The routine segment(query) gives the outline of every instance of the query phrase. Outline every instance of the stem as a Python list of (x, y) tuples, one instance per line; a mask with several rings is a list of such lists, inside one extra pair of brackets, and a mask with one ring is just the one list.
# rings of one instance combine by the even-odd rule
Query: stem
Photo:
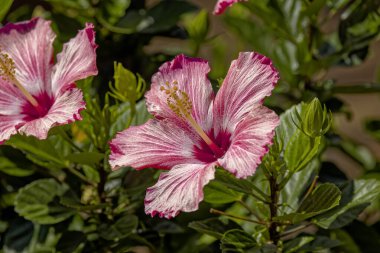
[(74, 168), (73, 168), (70, 166), (65, 167), (73, 174), (82, 180), (94, 186), (97, 184), (87, 178), (82, 174)]
[(306, 228), (312, 225), (312, 223), (307, 223), (309, 224), (301, 225), (293, 229), (291, 229), (287, 231), (286, 231), (279, 236), (284, 237), (300, 231), (301, 231)]
[(270, 190), (270, 195), (271, 201), (269, 205), (270, 211), (270, 220), (269, 233), (270, 239), (273, 243), (273, 244), (277, 246), (280, 238), (279, 233), (277, 230), (279, 224), (273, 220), (277, 215), (278, 209), (279, 188), (276, 179), (272, 174), (269, 178)]
[(58, 127), (59, 132), (62, 138), (66, 141), (75, 149), (80, 152), (83, 152), (83, 149), (82, 149), (76, 145), (73, 141), (62, 128)]
[(256, 217), (258, 221), (263, 222), (263, 221), (256, 212), (249, 207), (244, 201), (240, 200), (237, 202), (239, 203), (248, 210), (248, 212)]
[(315, 176), (312, 183), (309, 188), (307, 192), (301, 202), (302, 203), (311, 193), (315, 187), (316, 184), (319, 177), (317, 176)]
[(267, 225), (267, 223), (263, 221), (259, 221), (253, 220), (243, 217), (238, 216), (231, 214), (226, 213), (222, 211), (211, 208), (210, 211), (210, 213), (215, 214), (222, 215), (236, 219), (242, 220), (257, 224), (263, 225)]

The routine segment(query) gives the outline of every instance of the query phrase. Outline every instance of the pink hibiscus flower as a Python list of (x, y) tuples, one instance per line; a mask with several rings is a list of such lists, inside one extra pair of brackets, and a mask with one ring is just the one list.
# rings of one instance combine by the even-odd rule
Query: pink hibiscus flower
[(248, 1), (246, 0), (218, 0), (214, 8), (213, 14), (215, 15), (219, 15), (223, 13), (227, 8), (238, 2)]
[(35, 136), (40, 139), (46, 139), (49, 130), (54, 126), (65, 124), (81, 119), (80, 111), (86, 108), (82, 93), (75, 85), (75, 81), (97, 74), (95, 34), (92, 24), (86, 24), (86, 28), (78, 32), (77, 36), (63, 46), (63, 50), (57, 57), (57, 62), (53, 66), (53, 43), (55, 35), (50, 26), (50, 21), (37, 18), (31, 20), (14, 24), (10, 23), (0, 29), (0, 139), (0, 143), (9, 139), (11, 135), (19, 133)]
[(182, 211), (189, 212), (197, 210), (199, 202), (203, 200), (203, 187), (214, 178), (215, 166), (221, 166), (239, 178), (245, 178), (253, 174), (272, 141), (274, 130), (279, 122), (278, 116), (272, 111), (262, 105), (264, 98), (269, 95), (278, 79), (278, 73), (274, 68), (269, 58), (253, 52), (240, 53), (238, 60), (233, 61), (226, 77), (216, 97), (207, 76), (210, 69), (207, 61), (182, 55), (177, 56), (173, 61), (163, 64), (152, 79), (151, 90), (146, 94), (147, 108), (155, 117), (143, 125), (131, 127), (117, 134), (110, 144), (111, 150), (110, 161), (111, 167), (129, 166), (139, 169), (152, 167), (170, 171), (161, 173), (157, 184), (147, 189), (145, 200), (145, 212), (153, 216), (158, 213), (160, 217), (172, 218)]

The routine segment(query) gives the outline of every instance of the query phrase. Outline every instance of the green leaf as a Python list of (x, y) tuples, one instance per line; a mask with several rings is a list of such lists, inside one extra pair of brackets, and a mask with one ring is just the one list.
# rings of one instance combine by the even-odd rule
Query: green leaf
[(325, 183), (317, 186), (317, 187), (301, 204), (297, 212), (304, 212), (308, 213), (317, 212), (323, 212), (332, 208), (338, 205), (341, 198), (341, 192), (337, 186), (331, 183)]
[(192, 39), (198, 43), (201, 43), (205, 40), (208, 33), (209, 26), (208, 13), (206, 10), (201, 10), (195, 17), (193, 16), (189, 17), (192, 18), (188, 20), (185, 25), (191, 39)]
[(13, 2), (13, 0), (2, 0), (0, 3), (0, 22), (2, 22), (4, 18), (11, 6)]
[(204, 189), (204, 201), (205, 201), (212, 204), (224, 204), (233, 202), (237, 201), (241, 199), (241, 194), (238, 193), (226, 187), (221, 183), (215, 180), (208, 183)]
[(11, 223), (8, 229), (4, 235), (4, 238), (2, 234), (2, 240), (4, 240), (4, 248), (9, 250), (7, 251), (9, 252), (21, 252), (27, 247), (31, 240), (33, 235), (34, 226), (32, 222), (23, 219), (19, 217)]
[(327, 212), (316, 217), (314, 223), (321, 227), (326, 229), (339, 228), (346, 225), (356, 218), (358, 214), (376, 198), (380, 195), (380, 181), (373, 179), (360, 179), (346, 184), (342, 190), (342, 194), (343, 193), (341, 202), (339, 206)]
[(235, 178), (233, 175), (226, 171), (222, 169), (217, 169), (216, 174), (216, 180), (222, 184), (223, 185), (233, 190), (251, 195), (258, 192), (261, 192), (261, 190), (257, 188), (254, 184), (246, 179), (244, 180)]
[(105, 239), (108, 240), (115, 240), (123, 238), (128, 236), (134, 232), (137, 228), (138, 224), (138, 217), (134, 215), (126, 215), (117, 220), (113, 225), (106, 227), (100, 228), (100, 236)]
[(189, 227), (201, 233), (203, 233), (214, 237), (218, 239), (222, 239), (224, 232), (225, 234), (228, 230), (239, 229), (241, 228), (238, 224), (231, 220), (221, 220), (218, 218), (211, 218), (206, 220), (198, 221), (194, 221), (189, 223)]
[(73, 163), (88, 165), (94, 165), (101, 161), (104, 157), (104, 154), (97, 152), (82, 152), (80, 153), (73, 153), (66, 156), (66, 157), (64, 158)]
[[(195, 6), (189, 2), (183, 1), (173, 0), (175, 1), (162, 1), (160, 2), (152, 8), (147, 11), (145, 20), (151, 24), (140, 32), (147, 33), (155, 33), (159, 32), (166, 31), (175, 26), (179, 20), (182, 14), (196, 10)], [(154, 22), (148, 21), (153, 20)]]
[(335, 230), (331, 231), (331, 237), (335, 238), (341, 242), (341, 246), (340, 244), (337, 249), (337, 252), (354, 253), (361, 253), (360, 249), (351, 236), (347, 231), (340, 229)]
[(13, 176), (20, 177), (24, 177), (32, 175), (35, 171), (34, 169), (28, 168), (23, 169), (18, 167), (17, 165), (8, 159), (4, 157), (0, 157), (0, 172), (2, 172), (8, 175)]
[(304, 168), (314, 157), (318, 153), (318, 149), (321, 141), (321, 137), (312, 138), (304, 134), (301, 130), (297, 130), (290, 140), (285, 150), (284, 157), (287, 167), (290, 171), (294, 171), (296, 172)]
[(20, 189), (16, 197), (15, 204), (15, 211), (20, 215), (27, 219), (40, 224), (54, 224), (62, 221), (73, 215), (73, 211), (57, 203), (56, 199), (63, 195), (67, 190), (67, 186), (62, 185), (52, 179), (39, 179)]
[(284, 244), (284, 252), (287, 253), (299, 252), (300, 248), (306, 244), (314, 240), (314, 237), (312, 236), (302, 236), (293, 239), (289, 241)]
[(250, 249), (256, 246), (257, 244), (256, 242), (251, 235), (242, 230), (236, 229), (228, 231), (224, 234), (221, 240), (221, 248), (223, 253), (226, 252), (245, 252)]
[(329, 237), (323, 236), (302, 236), (291, 240), (284, 245), (284, 252), (286, 253), (301, 252), (313, 252), (325, 249), (333, 248), (338, 246), (341, 245), (341, 242), (337, 240), (330, 239)]
[(21, 135), (15, 135), (6, 143), (13, 147), (19, 149), (27, 153), (27, 158), (36, 163), (47, 168), (52, 169), (52, 168), (59, 169), (64, 168), (68, 166), (68, 162), (63, 158), (61, 153), (57, 151), (55, 147), (50, 141), (49, 139), (44, 140), (40, 140), (34, 137), (30, 137)]
[(290, 179), (285, 186), (280, 192), (280, 202), (285, 204), (282, 210), (286, 213), (294, 212), (296, 210), (303, 195), (311, 184), (313, 180), (314, 174), (315, 176), (320, 165), (319, 160), (315, 158), (307, 165), (305, 169), (298, 172), (292, 175)]
[(302, 202), (298, 209), (296, 213), (293, 213), (277, 217), (274, 218), (279, 221), (289, 221), (295, 224), (300, 222), (304, 220), (325, 212), (333, 208), (338, 205), (341, 198), (341, 193), (338, 187), (333, 184), (329, 183), (318, 185), (316, 189)]

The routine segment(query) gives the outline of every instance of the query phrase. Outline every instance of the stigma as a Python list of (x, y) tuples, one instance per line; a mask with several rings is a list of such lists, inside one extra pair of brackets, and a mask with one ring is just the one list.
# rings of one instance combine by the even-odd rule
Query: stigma
[(201, 126), (194, 119), (191, 114), (192, 108), (193, 107), (192, 102), (186, 92), (178, 88), (178, 82), (176, 81), (171, 82), (166, 81), (165, 84), (160, 86), (160, 90), (167, 95), (167, 99), (166, 99), (168, 107), (179, 117), (183, 119), (188, 122), (188, 123), (206, 143), (214, 153), (216, 156), (220, 157), (224, 153), (221, 148), (217, 146), (203, 130)]
[(1, 47), (0, 48), (0, 75), (3, 80), (7, 82), (11, 83), (21, 91), (21, 92), (25, 97), (34, 107), (38, 107), (38, 103), (37, 101), (22, 85), (17, 79), (16, 76), (16, 69), (15, 64), (13, 60), (8, 54), (4, 53)]

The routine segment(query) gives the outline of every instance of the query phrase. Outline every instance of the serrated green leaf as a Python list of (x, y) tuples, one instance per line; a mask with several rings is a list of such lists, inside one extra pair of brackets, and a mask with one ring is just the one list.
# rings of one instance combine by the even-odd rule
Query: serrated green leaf
[(126, 215), (117, 220), (113, 225), (106, 227), (101, 228), (100, 232), (100, 236), (105, 239), (108, 240), (115, 240), (123, 238), (128, 236), (133, 233), (136, 229), (138, 225), (138, 217), (134, 215)]
[(221, 248), (223, 253), (232, 252), (245, 252), (250, 249), (256, 246), (257, 244), (256, 242), (251, 235), (242, 230), (236, 229), (232, 230), (230, 230), (224, 234), (221, 240)]
[(27, 219), (40, 224), (54, 224), (62, 221), (74, 214), (73, 210), (65, 207), (56, 202), (56, 198), (62, 196), (67, 190), (67, 186), (62, 185), (53, 179), (39, 179), (20, 189), (16, 197), (15, 204), (15, 211), (20, 215)]
[(327, 229), (338, 228), (346, 225), (356, 218), (358, 214), (376, 198), (380, 195), (380, 181), (373, 179), (359, 179), (349, 183), (342, 189), (342, 193), (343, 193), (341, 202), (339, 206), (327, 212), (316, 217), (314, 223), (323, 228)]
[(325, 212), (333, 208), (338, 205), (341, 198), (341, 193), (338, 187), (333, 184), (329, 183), (325, 183), (318, 186), (301, 204), (298, 209), (296, 213), (287, 214), (282, 216), (275, 217), (275, 220), (280, 221), (289, 221), (294, 224), (298, 223), (306, 219), (308, 219), (317, 215)]

